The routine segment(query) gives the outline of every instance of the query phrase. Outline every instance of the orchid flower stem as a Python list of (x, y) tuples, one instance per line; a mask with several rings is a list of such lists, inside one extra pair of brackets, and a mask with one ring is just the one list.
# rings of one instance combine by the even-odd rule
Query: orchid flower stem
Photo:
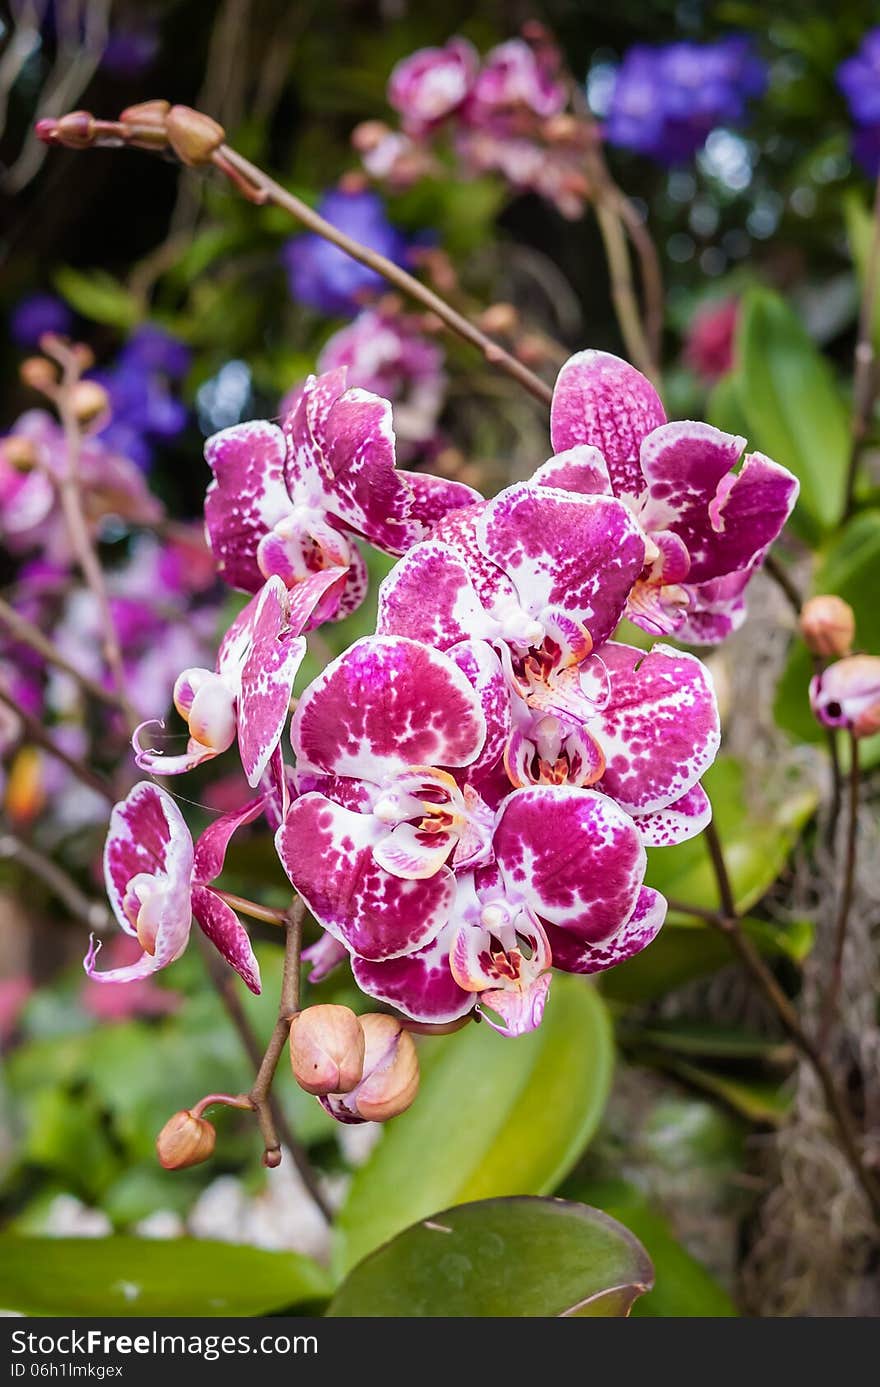
[(651, 355), (642, 323), (632, 278), (631, 266), (625, 231), (619, 212), (613, 201), (598, 193), (595, 204), (596, 216), (608, 263), (612, 300), (627, 352), (636, 366), (656, 384), (658, 380), (658, 372)]
[(123, 706), (119, 696), (76, 668), (41, 631), (0, 596), (0, 620), (15, 641), (32, 649), (46, 661), (74, 679), (85, 693), (111, 707), (119, 709)]
[(724, 935), (783, 1027), (814, 1072), (822, 1091), (828, 1111), (836, 1127), (842, 1150), (869, 1203), (876, 1222), (880, 1228), (880, 1180), (866, 1164), (859, 1143), (859, 1138), (845, 1096), (839, 1089), (822, 1051), (805, 1030), (796, 1009), (744, 930), (736, 912), (732, 888), (717, 831), (712, 821), (705, 832), (723, 908), (710, 921)]
[(830, 978), (823, 1005), (818, 1035), (818, 1047), (822, 1052), (826, 1048), (836, 1016), (842, 979), (847, 930), (853, 901), (857, 855), (858, 833), (858, 813), (860, 793), (860, 767), (858, 738), (850, 731), (849, 738), (850, 761), (849, 792), (845, 855), (834, 934), (834, 947)]
[(101, 931), (109, 926), (111, 919), (110, 913), (106, 905), (87, 896), (73, 879), (61, 867), (13, 833), (4, 831), (0, 836), (0, 859), (12, 861), (43, 882), (72, 915), (83, 922), (91, 930)]
[(126, 697), (123, 656), (111, 609), (103, 570), (91, 538), (82, 503), (79, 469), (81, 438), (80, 426), (72, 408), (72, 392), (79, 379), (81, 369), (74, 353), (60, 341), (49, 352), (62, 368), (62, 378), (55, 398), (66, 441), (66, 468), (58, 483), (59, 497), (71, 545), (84, 579), (94, 598), (101, 626), (103, 653), (130, 731), (134, 732), (139, 720)]
[(116, 802), (116, 796), (107, 781), (58, 745), (37, 719), (23, 709), (4, 689), (0, 686), (0, 702), (13, 711), (20, 724), (24, 735), (23, 739), (34, 743), (63, 764), (85, 785), (112, 805)]
[(323, 1194), (306, 1152), (294, 1134), (282, 1109), (270, 1091), (278, 1063), (288, 1038), (291, 1017), (299, 1007), (299, 963), (304, 905), (298, 900), (289, 912), (284, 970), (278, 1018), (265, 1051), (261, 1047), (260, 1042), (241, 1004), (236, 983), (219, 959), (213, 947), (204, 938), (202, 946), (210, 978), (247, 1054), (257, 1071), (255, 1082), (247, 1096), (249, 1105), (255, 1113), (264, 1144), (264, 1163), (271, 1168), (279, 1165), (282, 1145), (289, 1150), (305, 1186), (315, 1204), (328, 1222), (332, 1221), (332, 1211)]
[(869, 427), (876, 395), (875, 370), (876, 353), (874, 348), (873, 331), (880, 279), (880, 175), (878, 175), (873, 206), (873, 232), (863, 287), (854, 362), (854, 388), (852, 426), (852, 441), (845, 492), (844, 519), (848, 519), (854, 510), (856, 481), (862, 449)]
[(552, 399), (551, 387), (429, 288), (386, 257), (364, 246), (338, 229), (272, 179), (254, 164), (224, 144), (216, 152), (213, 163), (249, 198), (259, 204), (269, 203), (285, 211), (306, 228), (340, 248), (354, 259), (377, 272), (390, 283), (434, 314), (450, 329), (479, 350), (487, 361), (507, 373), (542, 403), (549, 405)]
[(795, 616), (799, 617), (803, 603), (798, 589), (789, 576), (787, 571), (772, 554), (768, 554), (764, 560), (763, 566), (766, 573), (778, 586), (786, 598)]
[(201, 1118), (209, 1107), (215, 1105), (221, 1105), (247, 1111), (253, 1111), (253, 1106), (249, 1096), (244, 1094), (234, 1096), (220, 1093), (212, 1093), (199, 1100), (190, 1110), (194, 1117)]
[(212, 891), (229, 905), (235, 911), (257, 921), (281, 927), (286, 927), (288, 920), (288, 912), (277, 910), (260, 904), (235, 894), (218, 889), (212, 886)]

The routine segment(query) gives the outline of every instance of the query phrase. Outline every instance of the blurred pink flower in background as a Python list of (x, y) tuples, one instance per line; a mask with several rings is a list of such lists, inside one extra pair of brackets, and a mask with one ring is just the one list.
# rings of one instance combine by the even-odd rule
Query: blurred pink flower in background
[(683, 354), (686, 364), (706, 381), (714, 381), (728, 372), (733, 366), (735, 338), (739, 312), (739, 302), (735, 297), (704, 305), (695, 313), (687, 330)]

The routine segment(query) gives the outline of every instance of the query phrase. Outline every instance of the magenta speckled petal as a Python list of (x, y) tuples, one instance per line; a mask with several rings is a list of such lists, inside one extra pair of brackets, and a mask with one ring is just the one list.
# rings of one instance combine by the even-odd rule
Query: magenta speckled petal
[(267, 581), (254, 617), (252, 641), (241, 674), (241, 690), (238, 703), (238, 740), (242, 763), (248, 783), (253, 787), (258, 783), (281, 736), (289, 709), (294, 679), (306, 650), (306, 639), (298, 634), (303, 618), (300, 612), (294, 625), (288, 626), (288, 594), (281, 579), (276, 577)]
[(554, 606), (588, 629), (595, 647), (610, 636), (622, 616), (629, 590), (645, 564), (645, 540), (626, 507), (611, 497), (589, 496), (523, 484), (507, 488), (492, 501), (478, 521), (478, 531), (485, 553), (511, 578), (523, 608), (535, 617)]
[(610, 798), (588, 789), (543, 786), (515, 791), (502, 805), (494, 838), (495, 854), (509, 898), (522, 900), (543, 922), (562, 926), (590, 943), (606, 940), (631, 916), (644, 876), (647, 857), (632, 820)]
[(537, 978), (526, 988), (521, 991), (500, 988), (487, 990), (481, 994), (477, 1009), (484, 1022), (500, 1034), (509, 1037), (516, 1037), (528, 1033), (540, 1027), (552, 980), (552, 974), (548, 972)]
[(461, 767), (474, 761), (485, 742), (486, 726), (478, 697), (465, 676), (447, 656), (402, 636), (365, 637), (329, 665), (303, 693), (293, 718), (291, 736), (299, 768), (365, 779), (374, 783), (411, 765)]
[(369, 587), (369, 576), (367, 566), (363, 556), (355, 543), (351, 541), (349, 567), (336, 599), (336, 590), (332, 589), (328, 596), (330, 600), (324, 599), (316, 608), (305, 629), (317, 628), (324, 620), (335, 621), (343, 620), (359, 608), (366, 597)]
[(202, 832), (195, 845), (192, 878), (197, 884), (208, 884), (222, 872), (228, 846), (234, 833), (242, 826), (255, 820), (263, 811), (263, 798), (256, 798), (237, 809), (229, 811), (219, 816)]
[(373, 852), (385, 829), (371, 816), (350, 811), (317, 794), (306, 794), (294, 802), (274, 842), (287, 875), (321, 925), (359, 956), (376, 961), (411, 953), (427, 945), (446, 924), (455, 894), (454, 875), (445, 867), (427, 880), (403, 880), (392, 876), (376, 863)]
[(352, 960), (352, 971), (359, 987), (371, 997), (394, 1007), (412, 1019), (427, 1024), (445, 1024), (466, 1015), (474, 1006), (475, 996), (460, 988), (451, 974), (449, 963), (449, 947), (455, 928), (447, 925), (429, 945), (407, 956), (380, 962), (371, 962), (355, 956)]
[(205, 445), (205, 457), (215, 476), (206, 494), (205, 517), (207, 535), (221, 575), (231, 585), (249, 592), (258, 591), (264, 580), (256, 559), (260, 539), (290, 510), (290, 501), (284, 484), (285, 442), (281, 429), (267, 422), (254, 421), (231, 427), (211, 437)]
[(468, 779), (472, 780), (490, 770), (501, 758), (510, 733), (511, 721), (511, 695), (509, 685), (497, 654), (487, 642), (480, 640), (461, 641), (449, 651), (449, 656), (463, 672), (477, 693), (487, 728), (486, 739), (478, 757), (468, 765)]
[(174, 799), (159, 786), (145, 781), (136, 784), (125, 799), (113, 806), (103, 860), (106, 889), (116, 918), (126, 932), (133, 935), (137, 932), (123, 907), (129, 882), (142, 873), (163, 878), (169, 886), (169, 912), (184, 920), (188, 931), (190, 921), (189, 892), (193, 863), (193, 845), (189, 830)]
[(484, 503), (484, 499), (479, 492), (463, 483), (423, 472), (400, 471), (399, 476), (404, 479), (412, 492), (413, 498), (409, 517), (411, 521), (421, 524), (427, 534), (435, 524), (449, 513), (477, 503)]
[(449, 546), (434, 539), (414, 546), (394, 567), (380, 585), (377, 621), (377, 633), (402, 635), (442, 650), (472, 637), (481, 638), (493, 633), (494, 624), (486, 612), (474, 587), (465, 561)]
[(611, 354), (590, 350), (573, 355), (562, 368), (556, 382), (551, 409), (551, 441), (557, 455), (583, 443), (599, 449), (607, 464), (615, 494), (638, 497), (645, 487), (638, 458), (642, 439), (667, 420), (662, 404), (651, 383), (630, 364)]
[(353, 388), (341, 395), (328, 412), (314, 436), (333, 474), (332, 493), (327, 500), (327, 509), (353, 531), (384, 552), (401, 555), (422, 533), (422, 526), (409, 520), (413, 493), (395, 468), (395, 440), (390, 402), (365, 390)]
[(581, 974), (589, 974), (604, 971), (639, 953), (653, 941), (663, 924), (668, 905), (664, 897), (651, 888), (642, 887), (631, 916), (613, 936), (599, 944), (586, 944), (569, 930), (547, 926), (552, 949), (554, 965), (564, 971)]
[(780, 533), (799, 494), (796, 477), (758, 452), (747, 456), (738, 474), (732, 471), (743, 451), (745, 440), (697, 422), (671, 423), (655, 431), (642, 445), (641, 460), (649, 491), (639, 518), (648, 530), (671, 530), (682, 539), (690, 555), (689, 583), (702, 583), (755, 565)]
[(711, 803), (701, 785), (697, 783), (668, 807), (641, 815), (633, 814), (633, 820), (645, 846), (672, 846), (698, 835), (712, 819)]
[(668, 807), (693, 786), (714, 761), (720, 741), (720, 725), (714, 690), (708, 669), (695, 656), (658, 644), (648, 654), (634, 647), (608, 642), (601, 654), (611, 679), (611, 695), (608, 703), (589, 724), (605, 754), (606, 769), (598, 787), (631, 812), (644, 813)]
[(262, 991), (259, 965), (252, 948), (249, 935), (230, 906), (206, 886), (194, 885), (192, 892), (192, 910), (196, 920), (203, 932), (222, 956), (239, 975), (252, 993), (258, 995)]
[(598, 449), (589, 445), (579, 445), (557, 454), (537, 469), (530, 479), (532, 485), (549, 486), (559, 490), (588, 495), (614, 495), (606, 461)]
[(348, 949), (325, 930), (317, 942), (302, 951), (302, 961), (309, 969), (309, 980), (313, 985), (321, 982), (349, 957)]
[(714, 645), (720, 643), (741, 626), (746, 616), (745, 592), (752, 575), (752, 570), (745, 569), (702, 584), (683, 584), (682, 589), (687, 600), (680, 623), (675, 628), (676, 639), (696, 645)]

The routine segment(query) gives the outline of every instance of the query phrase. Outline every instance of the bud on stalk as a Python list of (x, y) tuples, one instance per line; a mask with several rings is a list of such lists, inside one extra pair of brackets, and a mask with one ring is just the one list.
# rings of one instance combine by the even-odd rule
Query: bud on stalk
[(347, 1006), (323, 1004), (308, 1008), (293, 1018), (290, 1033), (290, 1053), (292, 1069), (297, 1082), (305, 1091), (314, 1095), (343, 1094), (352, 1091), (362, 1079), (365, 1053), (365, 1035), (357, 1016)]
[(156, 1140), (157, 1155), (161, 1164), (167, 1170), (182, 1169), (202, 1163), (210, 1158), (215, 1148), (216, 1132), (212, 1124), (204, 1118), (197, 1118), (188, 1109), (173, 1115), (161, 1130)]
[(855, 619), (853, 611), (849, 604), (841, 598), (832, 594), (814, 596), (806, 602), (800, 616), (800, 630), (807, 647), (814, 655), (824, 658), (842, 657), (850, 654), (855, 633)]
[(340, 1122), (355, 1123), (370, 1121), (383, 1122), (405, 1111), (415, 1098), (419, 1084), (419, 1070), (416, 1050), (412, 1039), (396, 1018), (383, 1014), (369, 1014), (358, 1018), (365, 1040), (363, 1079), (348, 1093), (331, 1093), (321, 1098), (322, 1105)]

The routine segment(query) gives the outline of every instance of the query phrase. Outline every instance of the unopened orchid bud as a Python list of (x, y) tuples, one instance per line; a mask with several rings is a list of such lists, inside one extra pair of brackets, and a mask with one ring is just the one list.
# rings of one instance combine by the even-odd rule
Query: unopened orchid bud
[(314, 1095), (350, 1093), (360, 1082), (363, 1076), (365, 1053), (365, 1033), (355, 1013), (343, 1005), (323, 1004), (307, 1008), (293, 1019), (290, 1032), (290, 1055), (294, 1076), (301, 1088)]
[(29, 471), (36, 465), (38, 458), (38, 452), (33, 440), (21, 435), (10, 435), (0, 441), (0, 456), (8, 466), (23, 472)]
[(90, 146), (94, 137), (95, 120), (93, 115), (86, 111), (80, 110), (63, 115), (56, 123), (56, 133), (57, 141), (68, 148), (77, 149), (84, 149)]
[(170, 110), (170, 104), (167, 100), (157, 99), (136, 104), (125, 109), (120, 116), (120, 123), (123, 128), (127, 142), (135, 147), (151, 149), (162, 148), (168, 143), (167, 116)]
[(551, 143), (571, 143), (578, 139), (582, 122), (570, 113), (558, 113), (544, 122), (542, 129), (545, 138)]
[(83, 427), (108, 414), (110, 406), (109, 396), (105, 388), (98, 381), (88, 380), (80, 380), (72, 389), (70, 398), (71, 408), (78, 423)]
[(192, 1112), (185, 1110), (173, 1115), (161, 1130), (156, 1140), (156, 1147), (159, 1160), (163, 1167), (168, 1170), (181, 1169), (200, 1164), (209, 1159), (215, 1150), (216, 1130), (208, 1120), (195, 1117)]
[(209, 116), (186, 106), (174, 105), (168, 113), (166, 123), (168, 141), (181, 162), (188, 166), (197, 166), (210, 163), (215, 153), (225, 140), (225, 129)]
[(388, 1014), (366, 1014), (358, 1019), (365, 1039), (363, 1078), (350, 1092), (328, 1094), (320, 1099), (323, 1106), (341, 1123), (356, 1123), (369, 1121), (384, 1122), (406, 1110), (415, 1098), (419, 1083), (419, 1070), (416, 1050), (412, 1038), (397, 1019)]
[(518, 312), (514, 305), (504, 302), (498, 302), (485, 309), (478, 319), (478, 323), (482, 330), (492, 335), (506, 335), (511, 333), (515, 330), (519, 320)]
[(359, 153), (364, 154), (376, 149), (391, 132), (389, 127), (381, 121), (375, 120), (368, 120), (361, 123), (354, 128), (351, 135), (351, 142), (354, 149)]
[(805, 603), (800, 616), (800, 630), (808, 649), (815, 655), (825, 658), (841, 657), (850, 654), (855, 633), (855, 619), (853, 610), (849, 604), (837, 595), (824, 594), (813, 597)]
[(848, 727), (858, 737), (867, 736), (880, 729), (880, 657), (867, 655), (853, 655), (836, 661), (812, 680), (810, 687), (810, 700), (814, 714), (823, 725), (829, 727)]
[(405, 1111), (413, 1102), (419, 1087), (419, 1067), (416, 1049), (411, 1036), (396, 1018), (377, 1013), (361, 1016), (360, 1021), (365, 1037), (364, 1078), (355, 1093), (357, 1111), (364, 1120), (383, 1122)]
[(89, 370), (94, 365), (95, 359), (94, 353), (90, 347), (84, 343), (75, 343), (72, 347), (72, 352), (77, 368), (82, 372)]
[(19, 369), (20, 378), (25, 385), (32, 389), (42, 392), (47, 392), (53, 389), (57, 383), (58, 375), (55, 365), (43, 356), (32, 356), (23, 361)]

